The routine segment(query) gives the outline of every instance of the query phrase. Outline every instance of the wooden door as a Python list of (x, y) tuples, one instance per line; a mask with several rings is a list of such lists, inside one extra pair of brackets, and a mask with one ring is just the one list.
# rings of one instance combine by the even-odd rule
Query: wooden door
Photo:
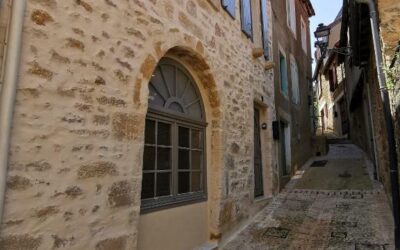
[(254, 195), (255, 197), (259, 197), (264, 195), (263, 185), (262, 156), (261, 148), (260, 121), (260, 113), (259, 111), (256, 107), (254, 110)]

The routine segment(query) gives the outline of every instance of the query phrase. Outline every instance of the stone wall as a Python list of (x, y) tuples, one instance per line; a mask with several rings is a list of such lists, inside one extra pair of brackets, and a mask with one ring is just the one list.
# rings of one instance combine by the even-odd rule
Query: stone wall
[[(304, 1), (295, 1), (296, 7), (296, 34), (293, 34), (287, 23), (286, 5), (286, 1), (278, 0), (272, 0), (274, 21), (273, 28), (274, 32), (273, 55), (273, 60), (275, 64), (275, 101), (278, 119), (290, 119), (289, 123), (291, 128), (291, 157), (292, 173), (299, 169), (311, 155), (311, 116), (310, 107), (308, 101), (308, 96), (310, 93), (310, 80), (312, 76), (311, 63), (312, 54), (310, 45), (309, 16)], [(294, 58), (298, 67), (300, 104), (295, 104), (292, 100), (292, 94), (290, 62)], [(280, 59), (279, 55), (280, 51), (285, 54), (287, 65), (288, 97), (282, 93), (281, 88), (279, 61)], [(305, 22), (307, 29), (306, 39), (307, 41), (307, 49), (305, 52), (302, 46), (301, 29), (301, 18)], [(287, 180), (281, 180), (281, 187), (283, 187)]]
[[(399, 59), (393, 64), (393, 68), (389, 69), (395, 57), (397, 47), (400, 46), (400, 2), (395, 0), (378, 0), (377, 4), (379, 16), (379, 22), (381, 39), (383, 47), (383, 54), (385, 61), (386, 69), (392, 72), (392, 81), (389, 92), (392, 105), (392, 112), (394, 120), (395, 132), (395, 137), (397, 141), (397, 147), (398, 157), (400, 157), (400, 86), (400, 80), (398, 77), (400, 70), (400, 66)], [(387, 78), (390, 77), (387, 73)], [(400, 166), (400, 161), (398, 165)]]
[[(260, 45), (248, 39), (240, 30), (239, 4), (235, 21), (219, 6), (219, 1), (195, 0), (137, 0), (127, 1), (105, 0), (76, 0), (72, 1), (30, 0), (27, 4), (23, 37), (22, 58), (13, 125), (4, 219), (1, 229), (0, 249), (136, 249), (140, 205), (141, 175), (145, 117), (147, 110), (148, 82), (158, 61), (165, 55), (177, 58), (192, 72), (200, 87), (206, 108), (210, 146), (208, 170), (209, 239), (217, 240), (226, 235), (256, 212), (253, 194), (253, 104), (263, 96), (263, 103), (268, 107), (265, 121), (268, 125), (275, 119), (273, 73), (264, 69), (265, 59), (253, 59), (252, 50)], [(273, 173), (275, 164), (271, 126), (268, 126), (267, 135), (264, 139), (267, 158), (264, 168)]]
[(400, 32), (400, 2), (396, 0), (378, 0), (377, 5), (379, 16), (380, 32), (386, 56), (390, 56), (393, 55), (396, 48), (400, 39), (399, 30)]

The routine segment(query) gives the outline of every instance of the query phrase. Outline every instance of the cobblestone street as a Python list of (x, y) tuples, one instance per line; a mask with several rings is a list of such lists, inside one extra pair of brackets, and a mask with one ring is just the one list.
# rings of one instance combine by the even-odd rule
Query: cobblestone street
[[(393, 249), (393, 226), (391, 210), (385, 193), (381, 185), (375, 181), (371, 181), (372, 165), (365, 157), (364, 153), (353, 144), (335, 144), (330, 146), (330, 153), (326, 156), (311, 160), (292, 180), (283, 192), (272, 200), (270, 204), (259, 213), (254, 220), (229, 242), (223, 249), (229, 250), (268, 249), (338, 249), (342, 250), (367, 249), (381, 250)], [(313, 161), (317, 166), (311, 167)]]

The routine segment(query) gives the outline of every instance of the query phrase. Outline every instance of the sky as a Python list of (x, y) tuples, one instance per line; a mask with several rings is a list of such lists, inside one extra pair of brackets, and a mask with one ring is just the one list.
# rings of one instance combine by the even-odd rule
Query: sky
[[(311, 47), (313, 51), (313, 56), (314, 54), (314, 49), (315, 51), (314, 44), (315, 40), (314, 33), (318, 25), (318, 24), (323, 23), (326, 25), (331, 23), (332, 22), (333, 22), (342, 6), (343, 1), (341, 0), (311, 0), (316, 15), (310, 19), (311, 42)], [(313, 70), (315, 65), (313, 62)]]

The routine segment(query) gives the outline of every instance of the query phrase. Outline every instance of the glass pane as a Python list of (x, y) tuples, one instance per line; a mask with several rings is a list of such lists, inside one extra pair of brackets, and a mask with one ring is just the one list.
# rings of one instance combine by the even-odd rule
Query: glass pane
[(190, 150), (183, 149), (179, 149), (179, 155), (178, 168), (181, 169), (189, 169), (190, 167), (190, 160), (189, 156)]
[(168, 91), (171, 97), (172, 96), (176, 96), (175, 87), (175, 66), (169, 65), (162, 65), (161, 68), (165, 81), (166, 80)]
[(158, 139), (157, 144), (160, 145), (171, 145), (171, 125), (166, 123), (158, 122)]
[(142, 184), (142, 188), (141, 199), (152, 198), (154, 197), (154, 174), (152, 173), (144, 173), (143, 175)]
[(183, 72), (179, 69), (177, 69), (176, 81), (177, 87), (177, 97), (182, 97), (184, 93), (185, 89), (185, 88), (190, 87), (190, 82), (188, 78), (184, 72)]
[(171, 190), (170, 185), (171, 181), (171, 177), (170, 173), (158, 173), (157, 176), (157, 191), (156, 195), (157, 197), (162, 196), (167, 196), (171, 194)]
[(173, 110), (180, 113), (184, 113), (184, 109), (183, 108), (179, 103), (175, 102), (173, 103), (171, 103), (169, 107), (169, 109)]
[(154, 87), (152, 82), (150, 82), (149, 89), (149, 96), (148, 98), (149, 102), (149, 106), (155, 107), (159, 106), (163, 107), (165, 103), (165, 99), (164, 98), (158, 91), (156, 86), (155, 85)]
[(189, 147), (189, 136), (190, 130), (189, 128), (179, 127), (179, 146), (182, 147)]
[(143, 170), (154, 170), (155, 168), (155, 147), (151, 146), (146, 146), (144, 147), (143, 164)]
[(191, 190), (192, 192), (196, 192), (201, 191), (201, 173), (199, 172), (192, 172), (191, 175)]
[(191, 139), (191, 146), (192, 148), (196, 148), (197, 149), (202, 148), (203, 145), (202, 144), (201, 132), (198, 130), (192, 130)]
[(179, 172), (178, 183), (178, 193), (186, 193), (190, 192), (190, 173), (188, 172), (181, 172), (180, 174)]
[(191, 165), (192, 163), (192, 169), (199, 170), (201, 169), (202, 161), (202, 152), (200, 151), (192, 151), (191, 154), (192, 152), (192, 157), (191, 161), (192, 159)]
[(171, 149), (169, 148), (162, 148), (158, 147), (157, 150), (157, 170), (167, 170), (171, 169)]
[(155, 121), (150, 120), (146, 119), (145, 136), (145, 144), (155, 144)]
[(191, 118), (198, 120), (202, 120), (202, 110), (201, 105), (200, 103), (196, 103), (187, 108), (188, 114), (190, 117)]

